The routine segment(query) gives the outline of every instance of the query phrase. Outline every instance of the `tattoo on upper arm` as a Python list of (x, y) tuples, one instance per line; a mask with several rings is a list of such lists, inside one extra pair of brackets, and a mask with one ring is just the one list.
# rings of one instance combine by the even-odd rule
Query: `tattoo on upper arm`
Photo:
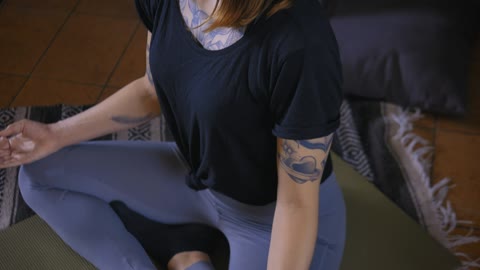
[[(311, 182), (322, 179), (321, 178), (327, 158), (327, 152), (329, 151), (333, 138), (333, 133), (331, 135), (316, 139), (308, 140), (282, 140), (282, 147), (278, 154), (280, 165), (285, 170), (292, 180), (299, 184), (303, 184), (310, 181)], [(311, 150), (320, 151), (325, 154), (323, 159), (319, 162), (315, 156), (311, 155), (301, 155), (300, 153), (301, 147)]]
[(140, 124), (150, 120), (154, 118), (153, 114), (149, 114), (143, 117), (138, 117), (120, 116), (114, 116), (110, 119), (113, 121), (122, 124), (130, 125), (131, 124)]

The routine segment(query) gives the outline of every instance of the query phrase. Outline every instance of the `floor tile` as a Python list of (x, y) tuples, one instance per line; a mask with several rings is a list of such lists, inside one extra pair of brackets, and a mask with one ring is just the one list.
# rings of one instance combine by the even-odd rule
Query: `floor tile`
[(117, 87), (106, 87), (100, 97), (99, 97), (97, 102), (99, 103), (107, 98), (111, 95), (118, 91), (120, 89)]
[(478, 154), (480, 151), (480, 135), (470, 135), (453, 132), (437, 130), (436, 139), (436, 149), (433, 170), (433, 184), (446, 177), (451, 178), (453, 187), (450, 190), (447, 198), (452, 204), (453, 208), (456, 212), (458, 219), (473, 221), (475, 225), (480, 227), (480, 212), (478, 208), (480, 204), (480, 160)]
[(26, 77), (7, 75), (4, 75), (0, 74), (0, 108), (7, 108), (17, 94), (21, 89), (23, 85), (27, 79)]
[(32, 72), (33, 68), (49, 45), (67, 17), (68, 12), (64, 11), (38, 10), (33, 10), (4, 6), (0, 11), (0, 72), (11, 74), (26, 75)]
[(414, 126), (426, 128), (434, 128), (435, 126), (435, 121), (437, 116), (432, 115), (434, 114), (426, 113), (422, 113), (423, 115), (423, 117), (419, 119), (414, 122)]
[(137, 21), (129, 19), (118, 19), (81, 14), (76, 15), (72, 15), (32, 75), (36, 77), (66, 80), (82, 83), (104, 85), (112, 72), (118, 60), (126, 48), (137, 25)]
[(146, 50), (147, 30), (143, 27), (139, 27), (135, 35), (126, 52), (122, 58), (120, 63), (117, 67), (115, 71), (108, 84), (110, 86), (122, 87), (134, 80), (137, 79), (145, 74), (146, 58)]
[(472, 65), (471, 71), (469, 91), (469, 109), (470, 111), (466, 117), (462, 118), (443, 117), (439, 118), (438, 124), (438, 128), (442, 130), (453, 130), (480, 134), (480, 61), (475, 61)]
[(35, 0), (6, 0), (5, 6), (10, 6), (31, 9), (49, 9), (65, 11), (70, 12), (75, 6), (79, 0), (41, 0), (43, 1)]
[(138, 17), (136, 10), (135, 5), (133, 0), (80, 0), (79, 5), (75, 11), (77, 13), (85, 13), (89, 14), (105, 16), (123, 18), (132, 18), (137, 19)]
[(31, 78), (26, 84), (24, 88), (13, 102), (12, 106), (16, 107), (20, 106), (43, 105), (66, 104), (71, 105), (81, 105), (94, 104), (102, 89), (101, 87), (89, 85), (85, 85), (69, 82), (36, 78)]
[(414, 126), (412, 132), (429, 142), (429, 144), (434, 145), (435, 135), (435, 131), (433, 128), (429, 128)]
[[(464, 245), (454, 248), (454, 251), (458, 253), (463, 253), (469, 256), (472, 260), (480, 259), (480, 241)], [(463, 228), (457, 228), (451, 233), (454, 235), (466, 236), (471, 234), (471, 236), (478, 237), (480, 237), (480, 229), (478, 229), (471, 231), (469, 229)], [(458, 257), (462, 260), (466, 259), (462, 257)], [(477, 269), (479, 268), (474, 268)]]

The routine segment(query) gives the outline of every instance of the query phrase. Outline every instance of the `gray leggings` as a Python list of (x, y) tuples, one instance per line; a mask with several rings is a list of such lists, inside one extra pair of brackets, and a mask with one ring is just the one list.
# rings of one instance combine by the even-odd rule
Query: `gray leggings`
[[(244, 204), (211, 190), (195, 191), (188, 188), (184, 182), (184, 177), (189, 170), (175, 143), (168, 142), (95, 141), (81, 143), (67, 147), (43, 159), (20, 168), (19, 183), (21, 193), (29, 206), (75, 251), (101, 270), (146, 269), (156, 269), (140, 244), (125, 228), (119, 218), (107, 203), (113, 200), (122, 200), (132, 209), (151, 219), (164, 223), (204, 223), (217, 228), (225, 234), (230, 246), (229, 270), (265, 270), (266, 268), (275, 203), (262, 206), (256, 206)], [(339, 268), (344, 246), (345, 234), (345, 206), (341, 191), (335, 179), (335, 173), (320, 186), (320, 205), (319, 228), (313, 262), (310, 269), (321, 270), (335, 270)]]

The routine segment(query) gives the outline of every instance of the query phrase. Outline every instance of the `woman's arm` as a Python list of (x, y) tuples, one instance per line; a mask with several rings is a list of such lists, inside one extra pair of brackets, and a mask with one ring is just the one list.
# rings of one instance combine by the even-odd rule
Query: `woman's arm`
[(324, 137), (310, 140), (289, 140), (278, 138), (277, 147), (278, 181), (277, 204), (274, 218), (268, 262), (268, 270), (292, 269), (299, 270), (308, 270), (312, 259), (318, 230), (319, 192), (321, 178), (330, 147), (333, 135), (329, 135)]
[(137, 79), (121, 89), (107, 99), (82, 113), (50, 125), (50, 127), (54, 132), (56, 138), (61, 147), (98, 137), (104, 135), (133, 127), (152, 119), (160, 114), (160, 107), (150, 73), (148, 56), (151, 34), (149, 31), (147, 41), (147, 71), (144, 77)]

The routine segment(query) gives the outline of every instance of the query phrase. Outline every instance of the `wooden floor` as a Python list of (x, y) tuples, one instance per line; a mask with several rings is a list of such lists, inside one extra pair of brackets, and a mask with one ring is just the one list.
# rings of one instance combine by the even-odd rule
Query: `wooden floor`
[[(143, 75), (145, 68), (145, 56), (146, 30), (137, 18), (133, 0), (6, 0), (0, 7), (0, 108), (36, 105), (47, 105), (61, 103), (76, 105), (96, 103), (107, 97), (126, 84)], [(435, 182), (445, 177), (450, 177), (455, 185), (448, 197), (455, 209), (460, 220), (470, 220), (474, 222), (474, 233), (480, 237), (480, 45), (477, 46), (471, 70), (470, 92), (471, 112), (467, 117), (460, 119), (428, 116), (417, 123), (415, 128), (418, 134), (431, 141), (435, 146), (434, 164), (431, 174)], [(475, 258), (480, 258), (480, 243), (467, 246), (462, 249)], [(459, 233), (468, 233), (469, 227), (464, 226), (456, 228)]]

